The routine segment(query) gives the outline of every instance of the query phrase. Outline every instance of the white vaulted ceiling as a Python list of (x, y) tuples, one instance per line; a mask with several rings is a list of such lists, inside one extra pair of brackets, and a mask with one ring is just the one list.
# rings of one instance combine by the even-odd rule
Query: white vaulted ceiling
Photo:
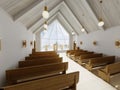
[(80, 31), (83, 25), (86, 30), (86, 33), (90, 33), (94, 31), (101, 30), (106, 30), (106, 29), (111, 27), (120, 25), (120, 0), (103, 0), (103, 7), (102, 5), (103, 12), (102, 17), (105, 23), (104, 27), (98, 27), (97, 22), (98, 24), (98, 19), (100, 15), (101, 8), (100, 5), (99, 0), (0, 0), (0, 7), (4, 9), (13, 19), (15, 21), (23, 23), (26, 27), (26, 28), (34, 33), (35, 33), (43, 29), (44, 20), (42, 16), (42, 12), (45, 5), (45, 3), (48, 7), (48, 11), (49, 9), (50, 16), (48, 20), (48, 24), (52, 23), (54, 20), (58, 20), (65, 29), (70, 33), (73, 31), (74, 31), (79, 35), (83, 34), (84, 33)]

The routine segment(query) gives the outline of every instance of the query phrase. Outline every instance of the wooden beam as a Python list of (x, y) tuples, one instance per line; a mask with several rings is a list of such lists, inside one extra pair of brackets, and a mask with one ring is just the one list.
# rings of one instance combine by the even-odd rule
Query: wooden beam
[[(65, 0), (64, 3), (67, 7), (67, 9), (68, 7), (70, 11), (71, 11), (78, 22), (82, 30), (83, 25), (81, 24), (83, 23), (81, 23), (76, 15), (75, 13), (74, 15), (74, 13), (70, 7), (66, 2)], [(88, 33), (88, 32), (85, 28), (85, 32)], [(82, 31), (81, 30), (81, 32), (82, 32)]]
[[(81, 0), (86, 7), (87, 11), (92, 15), (96, 23), (100, 22), (99, 21), (97, 17), (89, 4), (87, 0)], [(104, 30), (104, 28), (102, 27), (97, 26), (102, 30)]]
[(40, 5), (44, 4), (43, 0), (38, 0), (36, 1), (30, 5), (26, 8), (23, 9), (13, 16), (14, 20), (17, 21), (23, 16), (35, 7), (40, 4), (42, 4)]
[[(73, 30), (73, 32), (74, 30), (76, 34), (79, 35), (79, 31), (78, 33), (74, 28), (65, 17), (61, 11), (59, 12), (61, 13), (59, 13), (64, 20), (70, 25)], [(71, 30), (71, 32), (72, 32), (72, 31)]]
[[(33, 31), (33, 33), (37, 33), (38, 32), (42, 29), (43, 29), (44, 21), (42, 24)], [(57, 13), (56, 13), (50, 17), (47, 21), (48, 25), (50, 21), (55, 20), (54, 18), (57, 16)]]
[[(49, 9), (49, 14), (51, 15), (55, 10), (57, 12), (58, 11), (60, 7), (63, 2), (62, 0), (60, 3), (56, 5), (52, 8)], [(35, 25), (38, 23), (39, 23), (39, 21), (43, 19), (42, 15), (40, 18), (39, 16), (39, 20), (38, 18), (35, 22), (31, 23), (32, 24), (27, 27), (29, 30)]]

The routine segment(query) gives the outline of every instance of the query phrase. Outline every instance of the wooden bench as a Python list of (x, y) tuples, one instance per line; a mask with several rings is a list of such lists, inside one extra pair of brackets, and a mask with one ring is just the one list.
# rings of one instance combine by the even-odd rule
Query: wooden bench
[(29, 60), (23, 61), (19, 61), (19, 66), (18, 64), (19, 68), (24, 67), (34, 66), (39, 65), (49, 64), (54, 63), (58, 63), (62, 62), (62, 58), (45, 58), (47, 59), (35, 60)]
[(86, 63), (85, 67), (89, 70), (91, 70), (96, 67), (104, 66), (108, 64), (114, 63), (115, 61), (115, 56), (108, 56), (104, 57), (101, 57), (89, 59), (88, 63)]
[(0, 90), (64, 90), (62, 89), (67, 90), (76, 90), (76, 84), (78, 83), (79, 79), (79, 72), (74, 72), (72, 73), (59, 75), (51, 77), (44, 78), (36, 80), (31, 81), (18, 84), (14, 85), (6, 86), (1, 88)]
[(57, 59), (62, 57), (54, 56), (52, 57), (47, 57), (35, 58), (31, 58), (24, 61), (35, 60), (48, 60), (51, 59), (49, 60), (53, 59)]
[(40, 52), (34, 52), (31, 54), (42, 54), (45, 53), (43, 54), (48, 53), (57, 53), (54, 51), (42, 51)]
[(110, 82), (110, 78), (112, 75), (120, 73), (120, 62), (118, 62), (116, 63), (110, 64), (106, 66), (105, 67), (105, 68), (98, 70), (98, 76), (102, 78), (104, 80), (108, 82)]
[[(76, 51), (76, 50), (68, 50), (66, 52), (67, 57), (70, 52)], [(77, 50), (78, 51), (78, 50)]]
[(76, 54), (77, 53), (87, 52), (89, 51), (79, 51), (81, 50), (78, 51), (70, 52), (69, 55), (70, 58), (71, 56)]
[(102, 57), (104, 55), (100, 54), (96, 54), (92, 53), (94, 54), (86, 54), (80, 55), (80, 57), (76, 60), (80, 65), (84, 65), (83, 64), (88, 62), (90, 58)]
[(62, 73), (60, 74), (65, 74), (67, 69), (68, 69), (68, 63), (66, 62), (64, 63), (57, 63), (44, 65), (36, 66), (29, 67), (19, 68), (11, 70), (7, 70), (6, 73), (6, 79), (8, 84), (14, 84), (23, 82), (36, 79), (41, 78), (48, 76), (59, 74)]
[(75, 57), (77, 53), (81, 54), (88, 53), (85, 51), (78, 51), (80, 52), (75, 52), (69, 55), (69, 59), (70, 57), (71, 59)]
[(39, 57), (50, 56), (57, 56), (59, 54), (39, 54), (41, 55), (37, 54), (32, 54), (28, 56), (31, 57), (36, 57), (41, 56)]
[(76, 54), (75, 52), (75, 54), (71, 56), (71, 59), (76, 61), (79, 60), (80, 56), (82, 55), (93, 54), (95, 52), (79, 52), (79, 55), (78, 53)]
[(55, 52), (44, 52), (42, 53), (33, 53), (28, 55), (31, 56), (37, 56), (50, 55), (57, 55), (57, 53)]
[(55, 57), (59, 57), (59, 55), (54, 55), (56, 56), (51, 55), (53, 56), (41, 56), (33, 57), (31, 56), (25, 57), (25, 60), (30, 60), (43, 58), (50, 58)]
[(68, 57), (76, 52), (83, 52), (85, 50), (71, 50), (73, 51), (69, 51), (67, 54)]

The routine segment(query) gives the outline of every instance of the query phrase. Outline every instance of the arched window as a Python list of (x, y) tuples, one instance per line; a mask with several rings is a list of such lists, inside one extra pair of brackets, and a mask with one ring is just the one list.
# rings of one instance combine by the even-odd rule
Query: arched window
[(69, 34), (62, 26), (59, 22), (60, 21), (56, 20), (52, 23), (51, 23), (46, 31), (44, 30), (40, 33), (41, 39), (41, 51), (49, 51), (53, 50), (58, 51), (68, 50), (69, 48)]

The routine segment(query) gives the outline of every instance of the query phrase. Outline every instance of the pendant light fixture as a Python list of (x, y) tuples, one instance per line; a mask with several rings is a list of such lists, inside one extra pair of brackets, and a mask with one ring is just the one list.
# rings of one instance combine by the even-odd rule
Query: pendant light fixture
[(101, 12), (100, 11), (101, 17), (100, 15), (98, 26), (102, 27), (104, 24), (104, 22), (102, 18), (102, 2), (104, 1), (100, 0)]
[(47, 22), (46, 20), (44, 24), (44, 28), (46, 31), (48, 27)]
[(85, 32), (85, 27), (84, 29), (83, 25), (81, 31), (84, 32)]
[[(49, 17), (48, 7), (46, 6), (46, 2), (45, 2), (44, 11), (42, 13), (43, 18), (48, 19)], [(44, 1), (45, 1), (45, 0), (44, 0)]]
[(72, 35), (75, 35), (75, 33), (76, 32), (72, 31)]
[[(82, 26), (81, 31), (84, 32), (85, 32), (85, 29), (83, 25)], [(82, 14), (83, 18), (83, 24), (85, 21), (84, 18), (85, 20), (84, 14), (85, 13)]]

